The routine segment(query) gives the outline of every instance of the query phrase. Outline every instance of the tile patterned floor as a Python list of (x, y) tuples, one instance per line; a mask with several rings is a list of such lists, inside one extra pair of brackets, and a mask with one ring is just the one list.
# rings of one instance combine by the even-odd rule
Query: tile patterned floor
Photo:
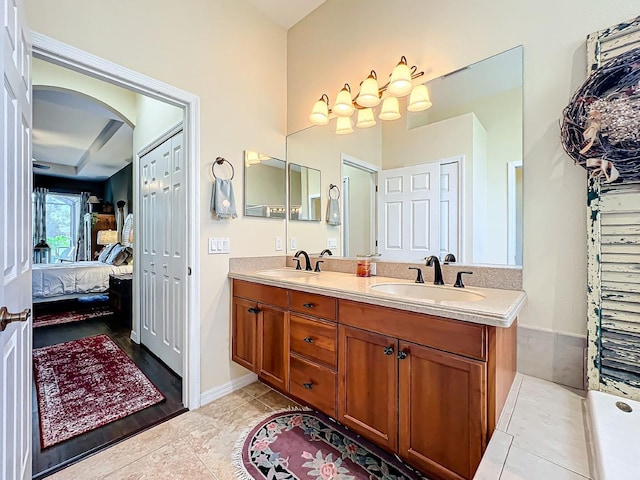
[[(143, 479), (233, 480), (233, 469), (230, 458), (235, 443), (240, 433), (255, 424), (258, 418), (271, 411), (298, 405), (260, 383), (255, 383), (193, 411), (189, 412), (112, 447), (49, 477), (54, 480)], [(474, 480), (583, 480), (590, 477), (584, 421), (584, 393), (566, 387), (519, 374), (512, 389), (496, 430)]]

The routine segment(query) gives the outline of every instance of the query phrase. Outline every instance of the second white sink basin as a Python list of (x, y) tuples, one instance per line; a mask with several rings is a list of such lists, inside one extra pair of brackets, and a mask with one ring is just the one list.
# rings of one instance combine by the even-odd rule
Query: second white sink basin
[(485, 297), (478, 293), (465, 290), (465, 289), (414, 283), (415, 284), (403, 283), (380, 283), (382, 284), (371, 285), (370, 289), (376, 292), (395, 295), (399, 297), (404, 297), (437, 302), (448, 301), (471, 302), (483, 300)]
[(272, 269), (260, 271), (256, 272), (256, 274), (263, 275), (268, 277), (283, 278), (305, 278), (317, 276), (318, 274), (317, 272), (302, 270), (298, 270), (291, 268), (280, 268), (278, 269)]

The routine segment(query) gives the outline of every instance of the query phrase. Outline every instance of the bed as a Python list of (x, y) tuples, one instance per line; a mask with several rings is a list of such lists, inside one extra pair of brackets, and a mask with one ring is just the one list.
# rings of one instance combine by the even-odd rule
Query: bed
[(65, 262), (57, 264), (33, 264), (32, 289), (34, 299), (48, 299), (55, 300), (51, 297), (67, 297), (73, 295), (77, 295), (106, 292), (109, 286), (109, 274), (133, 273), (133, 264), (116, 266), (97, 261), (85, 261), (83, 262)]

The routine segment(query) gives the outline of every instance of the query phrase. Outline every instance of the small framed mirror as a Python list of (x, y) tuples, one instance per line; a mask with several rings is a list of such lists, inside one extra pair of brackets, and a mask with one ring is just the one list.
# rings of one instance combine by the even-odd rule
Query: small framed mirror
[(321, 221), (321, 174), (320, 170), (289, 163), (289, 220), (312, 221)]
[(286, 219), (286, 162), (251, 150), (246, 150), (244, 166), (244, 212), (245, 216)]

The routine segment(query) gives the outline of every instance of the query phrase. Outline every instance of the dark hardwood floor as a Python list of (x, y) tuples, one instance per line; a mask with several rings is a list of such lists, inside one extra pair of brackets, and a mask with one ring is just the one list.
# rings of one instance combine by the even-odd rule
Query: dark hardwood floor
[(165, 401), (94, 430), (43, 450), (41, 449), (38, 411), (35, 384), (32, 389), (32, 405), (33, 479), (43, 478), (95, 452), (186, 411), (182, 402), (182, 380), (145, 348), (133, 343), (129, 337), (131, 329), (115, 316), (67, 324), (36, 328), (33, 333), (33, 349), (104, 333), (115, 341), (166, 397)]

